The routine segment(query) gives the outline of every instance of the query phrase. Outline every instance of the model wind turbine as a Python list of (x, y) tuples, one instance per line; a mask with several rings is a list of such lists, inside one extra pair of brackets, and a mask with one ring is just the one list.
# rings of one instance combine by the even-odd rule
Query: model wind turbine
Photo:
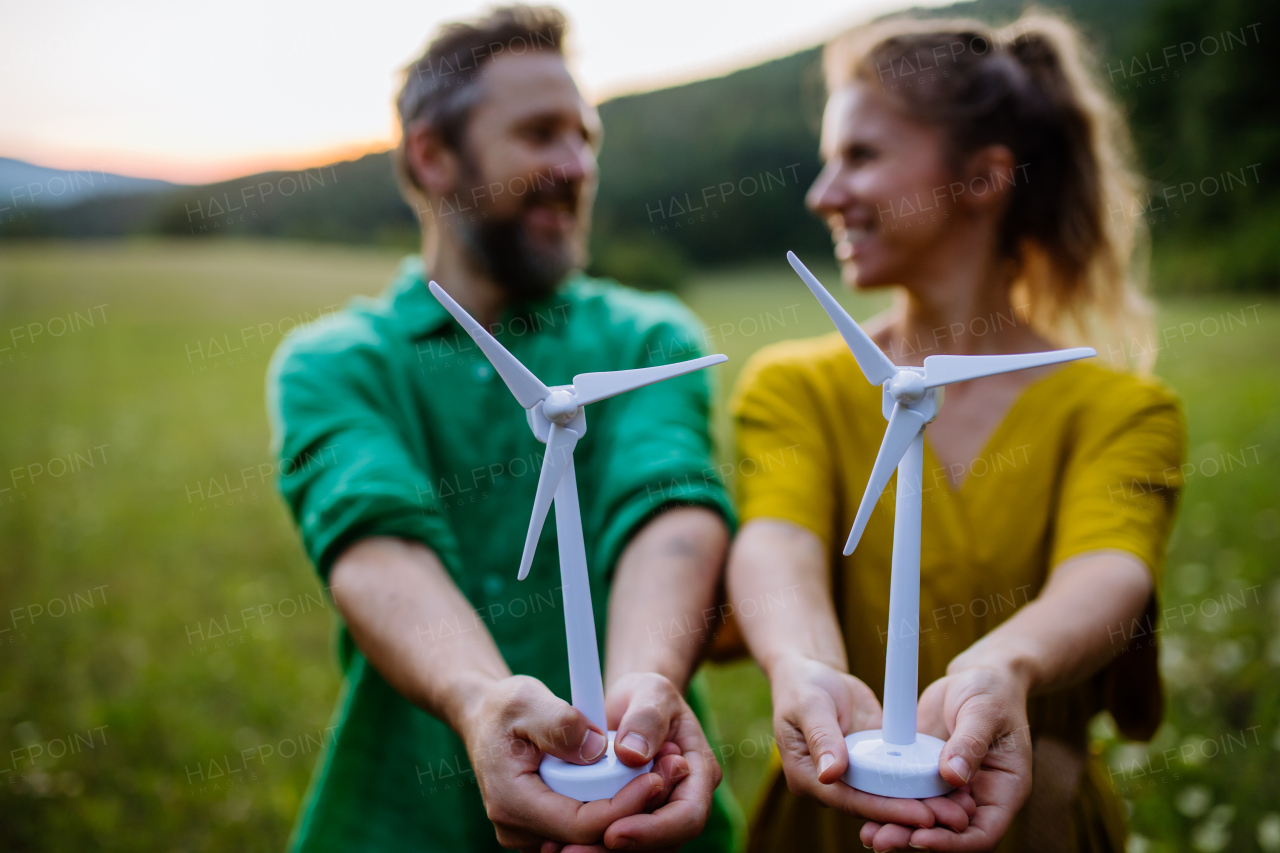
[(569, 662), (572, 704), (609, 737), (606, 753), (592, 765), (575, 765), (546, 754), (538, 771), (546, 784), (555, 792), (584, 802), (613, 797), (628, 781), (652, 769), (652, 762), (634, 769), (618, 761), (614, 749), (615, 732), (608, 730), (600, 666), (572, 451), (586, 432), (585, 406), (616, 395), (726, 361), (725, 355), (711, 355), (676, 364), (636, 369), (575, 375), (572, 385), (547, 387), (433, 281), (429, 285), (431, 292), (472, 337), (527, 413), (528, 423), (536, 438), (547, 446), (535, 494), (533, 511), (517, 578), (527, 577), (546, 517), (554, 498)]
[(925, 357), (923, 367), (896, 367), (803, 264), (789, 251), (789, 262), (830, 316), (868, 381), (883, 388), (882, 409), (888, 425), (843, 553), (850, 556), (859, 542), (871, 513), (896, 467), (898, 474), (895, 512), (882, 728), (848, 734), (849, 766), (842, 779), (852, 787), (881, 796), (911, 798), (939, 796), (952, 790), (937, 771), (944, 741), (917, 731), (921, 510), (924, 429), (936, 416), (942, 401), (942, 386), (1002, 373), (1095, 356), (1095, 349), (1082, 347), (1039, 353), (976, 356), (940, 355)]

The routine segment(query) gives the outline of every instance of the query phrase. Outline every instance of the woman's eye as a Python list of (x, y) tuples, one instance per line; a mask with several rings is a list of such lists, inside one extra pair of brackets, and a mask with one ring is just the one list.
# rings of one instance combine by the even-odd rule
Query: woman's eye
[(861, 145), (848, 148), (845, 153), (845, 160), (854, 165), (864, 164), (876, 158), (876, 152), (868, 146), (859, 146)]

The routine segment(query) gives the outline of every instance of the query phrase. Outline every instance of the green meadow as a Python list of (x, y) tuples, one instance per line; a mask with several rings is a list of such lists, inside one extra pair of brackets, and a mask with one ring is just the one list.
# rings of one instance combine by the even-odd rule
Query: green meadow
[[(296, 325), (332, 311), (353, 294), (379, 292), (399, 259), (385, 249), (210, 240), (6, 245), (0, 252), (0, 850), (276, 851), (283, 846), (326, 734), (339, 685), (332, 646), (333, 610), (305, 558), (275, 490), (263, 399), (264, 371), (273, 350)], [(1094, 723), (1095, 748), (1104, 751), (1132, 816), (1131, 851), (1280, 850), (1280, 631), (1280, 491), (1275, 487), (1280, 436), (1280, 300), (1236, 293), (1162, 300), (1153, 339), (1116, 343), (1125, 350), (1159, 347), (1156, 371), (1185, 401), (1189, 430), (1187, 485), (1164, 579), (1158, 632), (1168, 700), (1165, 724), (1151, 744), (1125, 744), (1105, 718)], [(829, 332), (828, 319), (780, 257), (771, 265), (698, 274), (681, 294), (706, 323), (708, 347), (731, 357), (717, 377), (723, 397), (747, 356), (768, 342)], [(761, 788), (771, 742), (769, 691), (754, 663), (708, 664), (729, 783), (749, 810)], [(885, 296), (842, 297), (856, 318), (864, 319), (887, 304)], [(722, 406), (716, 423), (723, 457), (728, 437)], [(833, 287), (837, 277), (830, 267), (817, 271)]]

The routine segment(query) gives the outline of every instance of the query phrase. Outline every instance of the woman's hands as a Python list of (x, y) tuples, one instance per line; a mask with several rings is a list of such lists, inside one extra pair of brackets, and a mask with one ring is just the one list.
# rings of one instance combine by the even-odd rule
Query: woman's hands
[(812, 797), (829, 806), (877, 822), (871, 825), (890, 824), (897, 828), (942, 826), (937, 831), (950, 835), (967, 829), (974, 803), (964, 792), (926, 800), (887, 798), (856, 790), (840, 780), (848, 765), (848, 753), (844, 741), (844, 734), (880, 727), (882, 712), (879, 702), (866, 684), (849, 674), (820, 661), (796, 656), (777, 660), (770, 669), (773, 698), (775, 734), (788, 786), (792, 792)]
[(899, 822), (867, 822), (860, 833), (862, 842), (878, 851), (912, 848), (945, 851), (975, 851), (992, 849), (1006, 833), (1031, 789), (1031, 746), (1026, 712), (1027, 682), (1009, 666), (977, 665), (952, 672), (930, 685), (921, 696), (918, 708), (919, 730), (947, 740), (939, 760), (944, 780), (966, 792), (972, 805), (968, 826), (954, 832), (936, 827), (915, 828)]

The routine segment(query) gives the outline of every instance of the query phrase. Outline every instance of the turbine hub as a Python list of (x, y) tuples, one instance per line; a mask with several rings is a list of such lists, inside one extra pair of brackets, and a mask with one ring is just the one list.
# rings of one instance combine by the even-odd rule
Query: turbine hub
[(901, 369), (888, 381), (888, 392), (895, 400), (905, 403), (910, 403), (921, 399), (926, 390), (924, 377), (915, 371), (908, 369)]
[(564, 389), (556, 389), (544, 400), (542, 410), (544, 415), (550, 420), (564, 426), (577, 414), (579, 408), (573, 395)]

